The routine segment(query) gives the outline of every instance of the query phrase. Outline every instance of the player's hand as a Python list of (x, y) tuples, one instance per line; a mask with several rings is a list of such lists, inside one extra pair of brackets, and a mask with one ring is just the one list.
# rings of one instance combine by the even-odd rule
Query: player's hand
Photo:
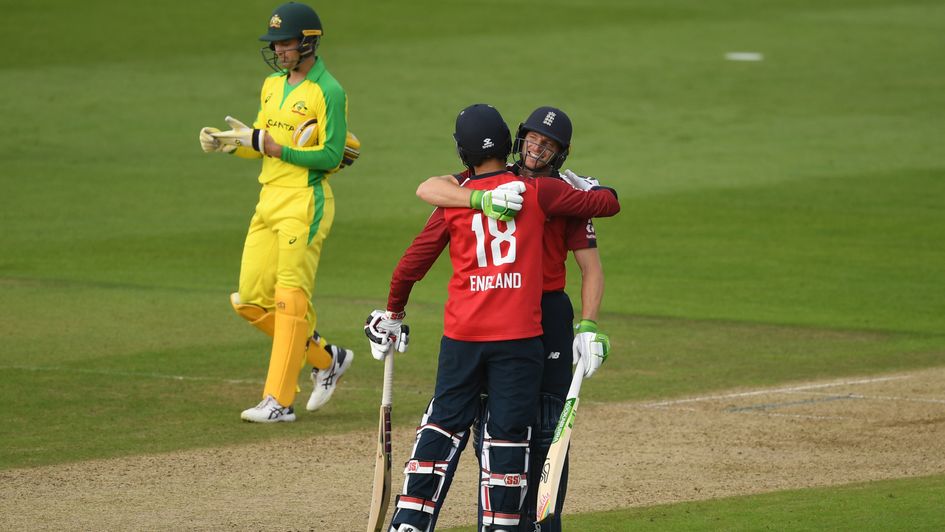
[(511, 221), (522, 208), (523, 198), (521, 194), (525, 192), (524, 182), (515, 180), (501, 185), (490, 191), (473, 190), (470, 199), (470, 207), (481, 211), (489, 217), (501, 221)]
[(379, 361), (395, 350), (402, 353), (406, 352), (409, 339), (409, 326), (403, 325), (404, 312), (396, 314), (389, 311), (375, 310), (368, 317), (364, 326), (365, 333), (370, 341), (372, 356)]
[(261, 129), (253, 129), (237, 119), (227, 115), (225, 119), (232, 129), (224, 132), (211, 133), (212, 137), (225, 145), (237, 147), (246, 147), (264, 153), (264, 146), (266, 131)]
[(594, 321), (584, 319), (578, 324), (572, 346), (573, 356), (573, 364), (577, 364), (579, 359), (584, 359), (584, 377), (589, 378), (597, 371), (609, 355), (610, 346), (609, 337), (605, 334), (598, 332), (597, 325)]
[(559, 174), (562, 179), (573, 187), (579, 190), (586, 191), (591, 189), (600, 185), (599, 181), (595, 178), (577, 175), (569, 169), (566, 169)]
[(237, 148), (234, 146), (223, 144), (212, 136), (213, 133), (220, 133), (219, 129), (211, 127), (205, 127), (200, 130), (199, 139), (202, 150), (207, 153), (215, 152), (228, 153), (232, 153)]

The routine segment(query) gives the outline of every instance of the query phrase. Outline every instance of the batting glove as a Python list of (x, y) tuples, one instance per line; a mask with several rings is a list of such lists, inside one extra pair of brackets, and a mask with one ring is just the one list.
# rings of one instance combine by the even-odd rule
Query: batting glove
[(396, 313), (380, 310), (374, 310), (368, 317), (364, 326), (365, 333), (370, 341), (372, 356), (379, 361), (395, 350), (401, 353), (406, 352), (409, 341), (409, 326), (402, 324), (405, 313)]
[(209, 153), (214, 152), (231, 153), (236, 150), (236, 146), (225, 145), (211, 135), (214, 133), (220, 133), (219, 129), (211, 127), (205, 127), (200, 130), (199, 138), (201, 146), (204, 152)]
[(265, 130), (251, 128), (237, 119), (227, 115), (225, 119), (232, 129), (228, 131), (222, 132), (211, 133), (212, 137), (224, 145), (239, 147), (246, 147), (251, 148), (261, 153), (264, 153)]
[(490, 218), (506, 222), (512, 220), (522, 208), (523, 198), (521, 194), (525, 192), (525, 184), (521, 181), (512, 181), (501, 185), (490, 191), (473, 190), (470, 199), (470, 208), (480, 210)]
[(577, 325), (575, 337), (572, 345), (573, 357), (573, 364), (577, 364), (579, 359), (584, 359), (584, 377), (589, 378), (597, 371), (609, 355), (610, 346), (609, 337), (605, 334), (598, 332), (597, 324), (593, 321), (584, 319)]
[(576, 174), (569, 169), (565, 169), (562, 173), (559, 174), (562, 179), (576, 189), (584, 191), (590, 190), (600, 185), (599, 181), (595, 178), (582, 176)]

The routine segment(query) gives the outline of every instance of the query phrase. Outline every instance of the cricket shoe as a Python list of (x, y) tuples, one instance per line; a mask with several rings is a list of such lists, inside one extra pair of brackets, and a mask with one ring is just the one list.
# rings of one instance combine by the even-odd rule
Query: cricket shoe
[(273, 396), (269, 395), (255, 407), (245, 410), (241, 414), (241, 419), (245, 421), (260, 423), (291, 422), (297, 420), (292, 407), (283, 407), (277, 402)]
[(353, 351), (335, 345), (328, 344), (324, 347), (332, 354), (332, 363), (328, 368), (321, 370), (313, 368), (311, 374), (314, 388), (306, 406), (307, 410), (312, 411), (318, 410), (328, 402), (334, 392), (338, 382), (347, 369), (351, 366), (354, 355)]

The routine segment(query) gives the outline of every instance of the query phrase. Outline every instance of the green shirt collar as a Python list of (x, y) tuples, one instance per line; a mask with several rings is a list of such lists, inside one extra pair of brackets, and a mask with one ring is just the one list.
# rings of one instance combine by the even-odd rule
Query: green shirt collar
[(317, 82), (320, 77), (324, 74), (326, 70), (324, 60), (320, 57), (316, 57), (315, 61), (312, 67), (306, 76), (306, 79), (313, 82)]

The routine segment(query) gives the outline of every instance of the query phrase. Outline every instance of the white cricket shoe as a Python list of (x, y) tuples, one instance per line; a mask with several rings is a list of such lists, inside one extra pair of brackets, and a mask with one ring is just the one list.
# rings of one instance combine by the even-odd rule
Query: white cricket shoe
[(277, 402), (273, 396), (269, 395), (255, 407), (245, 410), (241, 414), (241, 419), (245, 421), (260, 423), (291, 422), (297, 420), (292, 406), (284, 407)]
[(318, 410), (328, 402), (334, 392), (338, 382), (347, 369), (351, 366), (354, 355), (353, 351), (329, 343), (326, 347), (332, 355), (332, 363), (330, 367), (324, 370), (312, 369), (311, 376), (314, 386), (312, 393), (306, 406), (307, 410), (312, 411)]

